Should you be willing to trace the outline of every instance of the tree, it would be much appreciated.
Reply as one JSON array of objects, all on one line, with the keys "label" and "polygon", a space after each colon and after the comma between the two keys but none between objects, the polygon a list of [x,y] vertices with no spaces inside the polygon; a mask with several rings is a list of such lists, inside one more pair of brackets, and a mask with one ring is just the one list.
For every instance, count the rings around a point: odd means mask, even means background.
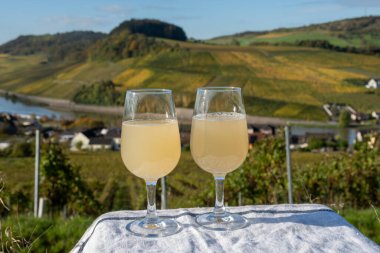
[{"label": "tree", "polygon": [[77,150],[81,150],[83,145],[83,143],[84,142],[80,141],[76,143],[75,146]]},{"label": "tree", "polygon": [[314,138],[310,138],[308,142],[308,148],[311,150],[320,149],[324,147],[325,145],[326,147],[326,143],[322,140],[318,138],[312,137]]},{"label": "tree", "polygon": [[96,209],[97,204],[90,190],[82,180],[80,176],[78,168],[73,167],[59,145],[54,143],[49,144],[45,153],[42,159],[42,164],[41,168],[42,176],[42,195],[46,197],[50,200],[53,211],[60,211],[64,206],[68,206],[68,212],[85,213],[94,213]]},{"label": "tree", "polygon": [[351,114],[346,110],[345,110],[340,113],[339,118],[340,135],[341,141],[343,141],[347,140],[348,136],[348,132],[347,128],[350,124],[351,120]]},{"label": "tree", "polygon": [[116,105],[119,100],[121,94],[116,88],[116,84],[112,82],[112,80],[97,82],[89,86],[82,86],[79,90],[73,97],[73,101],[79,103],[87,104],[108,105]]},{"label": "tree", "polygon": [[12,158],[13,157],[27,157],[32,156],[34,152],[33,153],[33,148],[31,143],[25,142],[21,142],[13,145],[11,153]]},{"label": "tree", "polygon": [[351,121],[351,116],[349,112],[345,110],[346,111],[342,111],[339,116],[339,125],[341,128],[345,128],[349,126]]}]

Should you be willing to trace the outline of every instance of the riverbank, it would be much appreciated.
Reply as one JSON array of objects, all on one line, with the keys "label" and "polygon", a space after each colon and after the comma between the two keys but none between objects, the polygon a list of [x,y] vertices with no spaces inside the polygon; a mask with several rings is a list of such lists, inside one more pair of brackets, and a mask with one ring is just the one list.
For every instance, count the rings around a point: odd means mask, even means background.
[{"label": "riverbank", "polygon": [[0,95],[5,96],[11,97],[24,102],[42,105],[55,109],[66,111],[81,112],[98,113],[103,114],[107,114],[122,115],[123,109],[122,107],[102,106],[78,104],[72,101],[63,99],[58,99],[36,96],[28,95],[2,90],[0,90]]},{"label": "riverbank", "polygon": [[[59,99],[43,97],[39,96],[27,95],[4,90],[0,90],[0,96],[6,96],[14,98],[14,99],[29,103],[36,104],[63,111],[79,112],[86,113],[91,113],[113,115],[117,116],[118,115],[122,116],[123,112],[123,106],[102,106],[94,105],[78,104],[72,101],[63,99]],[[301,120],[270,117],[257,116],[251,115],[247,115],[247,120],[248,124],[263,125],[283,126],[287,124],[299,125],[328,126],[334,127],[338,124],[335,122],[327,122],[309,121]],[[190,123],[193,115],[193,110],[188,108],[176,108],[177,117],[180,122],[185,124]]]}]

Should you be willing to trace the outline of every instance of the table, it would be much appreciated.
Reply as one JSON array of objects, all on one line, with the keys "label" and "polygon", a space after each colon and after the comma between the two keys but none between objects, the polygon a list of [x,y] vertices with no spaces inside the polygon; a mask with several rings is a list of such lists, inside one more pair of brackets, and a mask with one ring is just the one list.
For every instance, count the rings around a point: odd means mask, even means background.
[{"label": "table", "polygon": [[106,213],[97,218],[72,250],[73,253],[92,252],[229,252],[350,252],[380,252],[380,246],[367,238],[338,214],[324,205],[308,204],[299,204],[295,205],[265,205],[233,207],[228,207],[229,211],[244,215],[251,223],[244,229],[223,232],[207,230],[197,225],[193,220],[196,215],[213,210],[210,208],[198,208],[159,210],[159,215],[174,218],[183,225],[182,231],[174,235],[162,238],[142,238],[131,235],[125,228],[128,223],[137,218],[145,216],[145,211],[121,211]]}]

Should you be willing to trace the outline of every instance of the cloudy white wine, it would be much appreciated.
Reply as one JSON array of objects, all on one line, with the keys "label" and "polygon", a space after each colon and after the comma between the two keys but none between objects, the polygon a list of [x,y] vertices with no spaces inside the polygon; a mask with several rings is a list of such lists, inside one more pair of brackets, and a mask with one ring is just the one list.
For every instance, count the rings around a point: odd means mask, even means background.
[{"label": "cloudy white wine", "polygon": [[196,163],[204,170],[211,173],[215,176],[224,176],[228,173],[236,169],[242,164],[246,157],[248,150],[247,122],[244,114],[236,113],[209,113],[207,114],[201,114],[194,116],[192,120],[191,139],[191,153]]},{"label": "cloudy white wine", "polygon": [[135,121],[127,121],[123,122],[122,127],[121,152],[122,159],[126,167],[135,175],[147,181],[156,181],[160,178],[168,174],[174,169],[178,162],[180,157],[180,140],[177,120],[137,120]]}]

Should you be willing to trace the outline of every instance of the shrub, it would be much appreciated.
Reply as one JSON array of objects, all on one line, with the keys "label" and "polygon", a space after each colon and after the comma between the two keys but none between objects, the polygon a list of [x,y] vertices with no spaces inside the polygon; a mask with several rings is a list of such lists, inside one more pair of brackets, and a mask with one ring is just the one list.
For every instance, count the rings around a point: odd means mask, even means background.
[{"label": "shrub", "polygon": [[322,140],[318,138],[310,138],[310,140],[308,142],[308,147],[310,150],[319,149],[323,148],[324,147],[328,145]]},{"label": "shrub", "polygon": [[116,86],[113,82],[109,80],[110,81],[103,81],[99,83],[95,83],[89,86],[82,86],[80,90],[73,96],[73,101],[77,103],[87,104],[106,105],[117,105],[120,101],[120,97],[123,95],[118,91],[116,90]]},{"label": "shrub", "polygon": [[67,220],[59,219],[51,220],[43,218],[35,218],[28,216],[10,216],[2,221],[1,226],[1,231],[0,249],[6,252],[69,252],[75,245],[92,221],[90,217],[85,218],[81,217],[77,217]]},{"label": "shrub", "polygon": [[[354,154],[341,153],[327,160],[323,160],[315,164],[297,168],[293,168],[293,197],[295,203],[313,202],[331,205],[343,205],[356,208],[369,206],[369,203],[380,204],[380,144],[379,140],[372,149],[366,142],[356,146]],[[271,137],[256,142],[243,165],[226,177],[226,187],[225,198],[229,205],[237,205],[239,193],[241,194],[244,204],[270,204],[287,202],[287,174],[285,164],[285,149],[283,137]],[[199,204],[208,205],[213,205],[214,193],[213,185],[210,185],[196,198]]]},{"label": "shrub", "polygon": [[21,143],[16,143],[12,146],[10,155],[13,157],[29,157],[34,155],[33,145],[31,143],[25,142],[19,142]]},{"label": "shrub", "polygon": [[41,194],[48,198],[51,204],[53,211],[60,211],[64,206],[68,206],[69,213],[84,213],[88,214],[95,213],[98,205],[93,196],[92,192],[81,178],[78,168],[73,167],[59,145],[55,144],[49,144],[41,162],[41,171],[42,175],[41,186]]}]

